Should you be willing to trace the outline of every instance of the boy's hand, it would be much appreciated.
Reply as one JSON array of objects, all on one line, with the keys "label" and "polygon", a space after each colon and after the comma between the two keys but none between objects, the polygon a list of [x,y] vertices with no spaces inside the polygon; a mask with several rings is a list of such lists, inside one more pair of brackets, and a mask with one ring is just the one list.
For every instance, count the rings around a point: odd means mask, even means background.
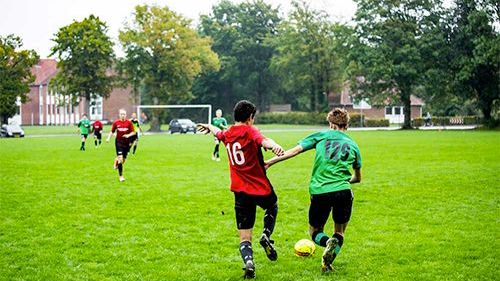
[{"label": "boy's hand", "polygon": [[207,124],[198,123],[196,126],[197,127],[197,131],[201,133],[206,134],[210,133],[210,131]]},{"label": "boy's hand", "polygon": [[280,156],[282,156],[284,153],[284,149],[279,145],[277,144],[272,147],[272,151],[275,155]]}]

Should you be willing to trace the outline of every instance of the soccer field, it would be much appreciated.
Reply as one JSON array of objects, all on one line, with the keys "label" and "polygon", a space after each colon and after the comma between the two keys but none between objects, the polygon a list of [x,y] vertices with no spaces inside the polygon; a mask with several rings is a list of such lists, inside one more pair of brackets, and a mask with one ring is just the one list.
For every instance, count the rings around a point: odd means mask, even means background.
[{"label": "soccer field", "polygon": [[[124,171],[127,180],[121,184],[113,167],[114,144],[105,144],[99,149],[94,149],[92,140],[87,141],[87,151],[79,152],[79,136],[46,137],[19,139],[0,139],[0,280],[241,280],[243,274],[233,207],[233,197],[229,189],[227,155],[221,146],[222,162],[215,162],[210,159],[213,143],[213,137],[200,135],[149,135],[141,138],[137,154],[128,158]],[[279,210],[276,228],[273,235],[279,255],[278,262],[269,262],[257,242],[262,226],[262,210],[258,210],[254,236],[254,252],[257,280],[498,280],[500,249],[500,184],[498,178],[500,170],[500,133],[481,131],[390,131],[350,132],[359,145],[363,160],[362,183],[352,186],[355,196],[353,213],[341,253],[334,263],[335,272],[324,275],[320,271],[322,249],[318,247],[313,257],[299,259],[293,252],[294,242],[308,237],[308,183],[315,152],[307,152],[273,167],[267,172],[279,198]],[[312,131],[270,132],[265,133],[288,149]],[[265,152],[265,159],[272,157],[271,152]]]}]

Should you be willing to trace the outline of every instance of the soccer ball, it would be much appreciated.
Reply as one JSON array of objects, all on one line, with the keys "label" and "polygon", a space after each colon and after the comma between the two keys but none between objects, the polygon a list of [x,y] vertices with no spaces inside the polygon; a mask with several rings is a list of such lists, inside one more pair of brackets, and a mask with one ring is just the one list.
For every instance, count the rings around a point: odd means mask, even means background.
[{"label": "soccer ball", "polygon": [[315,244],[310,240],[306,239],[302,239],[295,243],[294,250],[296,256],[305,257],[311,256],[314,252],[316,247],[315,248]]}]

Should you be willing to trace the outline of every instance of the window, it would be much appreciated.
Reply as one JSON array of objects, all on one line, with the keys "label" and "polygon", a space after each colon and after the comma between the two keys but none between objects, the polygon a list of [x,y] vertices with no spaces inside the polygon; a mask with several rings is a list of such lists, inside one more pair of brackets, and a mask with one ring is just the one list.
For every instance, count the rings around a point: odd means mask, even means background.
[{"label": "window", "polygon": [[394,107],[394,114],[397,115],[401,115],[401,107]]},{"label": "window", "polygon": [[385,114],[388,115],[392,115],[392,107],[386,107],[385,110]]}]

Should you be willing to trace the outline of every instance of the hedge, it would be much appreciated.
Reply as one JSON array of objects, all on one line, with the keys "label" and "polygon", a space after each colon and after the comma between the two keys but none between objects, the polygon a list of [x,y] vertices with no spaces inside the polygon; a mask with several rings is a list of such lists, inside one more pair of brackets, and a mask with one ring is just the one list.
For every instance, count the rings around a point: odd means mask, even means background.
[{"label": "hedge", "polygon": [[[283,124],[306,125],[328,125],[328,122],[326,120],[326,113],[293,112],[283,113],[272,113],[267,112],[263,113],[259,113],[256,118],[256,124]],[[364,127],[385,127],[389,126],[389,120],[383,119],[373,119],[365,118]],[[357,113],[350,113],[350,127],[361,127],[361,114]]]}]

